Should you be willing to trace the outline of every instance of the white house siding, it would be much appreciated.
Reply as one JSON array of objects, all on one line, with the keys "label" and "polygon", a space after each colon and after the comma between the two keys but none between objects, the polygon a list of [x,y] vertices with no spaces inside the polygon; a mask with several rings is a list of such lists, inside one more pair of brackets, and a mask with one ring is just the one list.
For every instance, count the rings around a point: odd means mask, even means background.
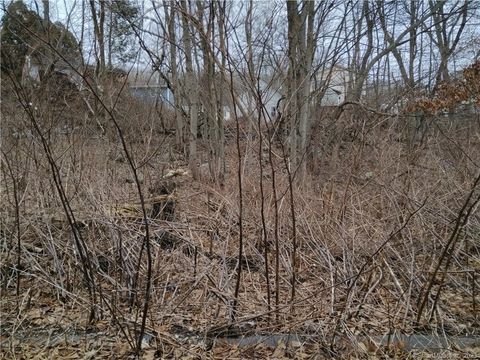
[{"label": "white house siding", "polygon": [[341,104],[344,100],[345,99],[344,94],[340,93],[337,92],[333,89],[328,88],[325,92],[321,100],[321,106],[337,106]]},{"label": "white house siding", "polygon": [[166,87],[160,86],[150,85],[142,86],[136,85],[138,86],[130,86],[130,90],[132,95],[137,98],[147,103],[155,104],[158,99],[169,106],[173,106],[174,99],[171,90]]},{"label": "white house siding", "polygon": [[[279,110],[276,106],[280,105],[280,101],[283,96],[279,87],[274,85],[269,84],[261,79],[260,82],[260,90],[262,94],[262,102],[264,107],[264,111],[269,114],[266,117],[267,120],[276,116]],[[256,96],[254,96],[250,90],[247,90],[241,94],[239,101],[249,115],[255,118],[258,116],[258,106]]]},{"label": "white house siding", "polygon": [[323,96],[320,102],[320,106],[337,106],[343,103],[346,98],[347,86],[349,79],[349,74],[348,70],[340,67],[335,67],[331,70],[325,70],[324,75],[323,73],[321,84],[326,84],[327,87]]},{"label": "white house siding", "polygon": [[272,117],[276,116],[279,110],[277,107],[279,104],[282,97],[282,94],[278,91],[270,91],[266,94],[264,101],[265,108],[268,112],[271,117]]},{"label": "white house siding", "polygon": [[222,109],[223,113],[223,117],[225,121],[229,121],[231,118],[231,114],[230,107],[228,106],[223,106]]}]

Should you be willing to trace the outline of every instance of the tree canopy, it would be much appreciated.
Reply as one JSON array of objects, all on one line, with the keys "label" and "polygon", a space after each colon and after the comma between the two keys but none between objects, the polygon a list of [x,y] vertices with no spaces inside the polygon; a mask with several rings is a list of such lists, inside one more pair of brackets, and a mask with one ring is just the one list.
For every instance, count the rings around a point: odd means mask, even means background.
[{"label": "tree canopy", "polygon": [[109,57],[108,66],[112,67],[112,57],[115,57],[118,62],[122,63],[126,63],[134,59],[138,53],[138,49],[136,49],[136,40],[134,32],[132,29],[132,25],[139,21],[140,12],[138,7],[126,0],[118,0],[110,3],[108,7],[109,17],[110,15],[109,30],[110,36],[108,40],[109,42]]}]

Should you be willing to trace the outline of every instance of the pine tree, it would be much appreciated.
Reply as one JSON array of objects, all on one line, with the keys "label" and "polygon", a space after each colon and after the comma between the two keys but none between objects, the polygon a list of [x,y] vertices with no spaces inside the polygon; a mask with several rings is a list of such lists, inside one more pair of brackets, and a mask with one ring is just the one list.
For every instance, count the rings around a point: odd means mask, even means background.
[{"label": "pine tree", "polygon": [[45,22],[37,13],[31,10],[21,1],[17,1],[12,3],[8,6],[2,19],[1,42],[1,69],[3,73],[11,73],[16,79],[21,79],[25,59],[27,55],[37,59],[39,63],[46,65],[43,70],[45,73],[50,68],[54,67],[58,61],[66,61],[74,66],[78,65],[81,58],[78,42],[72,33],[60,22],[55,23]]}]

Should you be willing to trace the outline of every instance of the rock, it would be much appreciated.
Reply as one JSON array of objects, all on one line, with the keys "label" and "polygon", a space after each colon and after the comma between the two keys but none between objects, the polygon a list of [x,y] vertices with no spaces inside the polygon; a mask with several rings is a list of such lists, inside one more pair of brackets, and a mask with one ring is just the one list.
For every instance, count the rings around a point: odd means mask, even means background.
[{"label": "rock", "polygon": [[179,168],[180,169],[169,170],[163,177],[163,179],[169,179],[174,177],[183,176],[189,175],[191,173],[187,170],[183,169]]}]

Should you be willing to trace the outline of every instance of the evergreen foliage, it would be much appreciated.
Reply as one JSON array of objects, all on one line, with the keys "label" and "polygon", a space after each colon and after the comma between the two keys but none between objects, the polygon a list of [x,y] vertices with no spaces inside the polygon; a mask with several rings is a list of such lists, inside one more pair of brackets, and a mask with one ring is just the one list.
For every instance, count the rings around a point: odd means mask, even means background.
[{"label": "evergreen foliage", "polygon": [[138,7],[126,0],[110,1],[107,9],[110,16],[110,21],[107,26],[109,27],[108,30],[111,35],[108,39],[109,43],[109,66],[112,67],[112,61],[116,61],[122,64],[128,63],[134,59],[138,52],[136,48],[135,35],[132,26],[136,25],[140,19],[140,12]]},{"label": "evergreen foliage", "polygon": [[[78,42],[73,34],[60,22],[45,24],[44,20],[34,11],[29,9],[22,0],[11,3],[7,8],[1,20],[2,24],[1,35],[1,71],[4,73],[10,73],[19,80],[22,75],[22,71],[27,54],[36,59],[39,64],[48,64],[50,68],[57,62],[64,59],[73,65],[77,65],[81,59]],[[45,67],[44,71],[48,71]]]}]

